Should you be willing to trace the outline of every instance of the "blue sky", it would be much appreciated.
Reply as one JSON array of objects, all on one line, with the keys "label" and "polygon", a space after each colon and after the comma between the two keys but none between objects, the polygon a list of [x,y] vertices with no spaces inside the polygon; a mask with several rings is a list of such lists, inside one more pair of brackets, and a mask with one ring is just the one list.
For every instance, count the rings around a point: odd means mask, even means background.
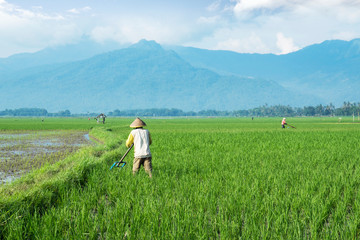
[{"label": "blue sky", "polygon": [[246,53],[270,53],[281,54],[291,52],[312,44],[333,39],[349,40],[360,37],[360,0],[150,0],[52,0],[0,0],[0,57],[4,57],[21,52],[33,52],[49,46],[75,43],[85,36],[99,42],[104,42],[110,40],[122,43],[134,43],[142,39],[154,40],[162,44],[169,44],[198,47],[200,48],[229,50]]}]

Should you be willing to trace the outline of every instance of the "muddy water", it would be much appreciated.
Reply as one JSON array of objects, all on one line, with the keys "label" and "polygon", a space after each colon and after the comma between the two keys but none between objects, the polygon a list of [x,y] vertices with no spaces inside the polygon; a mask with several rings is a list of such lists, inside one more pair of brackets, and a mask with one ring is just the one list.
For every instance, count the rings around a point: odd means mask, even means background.
[{"label": "muddy water", "polygon": [[23,174],[29,172],[31,169],[40,167],[46,163],[54,163],[66,157],[70,154],[82,147],[95,144],[90,138],[88,132],[78,131],[58,131],[16,132],[7,133],[6,131],[0,133],[0,184],[9,182],[19,177]]}]

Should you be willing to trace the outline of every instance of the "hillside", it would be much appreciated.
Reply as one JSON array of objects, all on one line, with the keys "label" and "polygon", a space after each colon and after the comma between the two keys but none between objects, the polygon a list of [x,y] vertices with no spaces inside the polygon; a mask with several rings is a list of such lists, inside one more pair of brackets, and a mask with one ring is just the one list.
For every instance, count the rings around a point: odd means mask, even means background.
[{"label": "hillside", "polygon": [[0,104],[0,109],[23,107],[41,107],[51,111],[68,109],[72,112],[78,112],[83,113],[97,111],[105,112],[117,109],[170,108],[178,108],[186,111],[207,109],[224,110],[233,110],[254,107],[264,104],[289,104],[293,105],[308,104],[321,101],[315,97],[301,95],[285,89],[274,81],[269,81],[259,78],[220,74],[205,68],[195,67],[171,50],[166,50],[154,41],[143,40],[138,43],[126,48],[97,55],[85,60],[36,66],[29,68],[24,68],[19,71],[9,71],[1,76],[1,94],[4,100]]},{"label": "hillside", "polygon": [[124,45],[121,45],[115,42],[97,43],[89,39],[84,38],[77,43],[66,45],[61,45],[47,48],[37,52],[33,53],[22,53],[13,55],[7,58],[0,58],[0,73],[16,71],[33,67],[47,65],[77,61],[87,59],[96,55],[118,49],[124,47]]},{"label": "hillside", "polygon": [[359,101],[358,90],[360,87],[360,73],[359,69],[360,61],[360,39],[355,39],[351,41],[346,41],[334,40],[312,45],[298,51],[284,55],[262,54],[243,54],[227,51],[215,51],[185,47],[167,47],[174,50],[184,59],[194,66],[210,69],[221,74],[235,74],[238,76],[243,76],[267,79],[276,82],[287,89],[302,94],[308,94],[321,99],[327,103],[341,104],[345,101],[355,102]]}]

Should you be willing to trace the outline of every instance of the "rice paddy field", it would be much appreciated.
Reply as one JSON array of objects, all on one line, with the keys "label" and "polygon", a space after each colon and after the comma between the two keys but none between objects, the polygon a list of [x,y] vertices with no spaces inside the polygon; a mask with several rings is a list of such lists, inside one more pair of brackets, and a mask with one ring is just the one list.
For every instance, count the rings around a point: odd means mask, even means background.
[{"label": "rice paddy field", "polygon": [[[360,239],[360,124],[350,118],[312,118],[288,118],[287,122],[297,128],[281,128],[281,118],[257,118],[253,120],[244,118],[164,119],[143,119],[147,124],[153,140],[151,147],[153,158],[153,179],[149,178],[142,168],[136,176],[132,175],[133,150],[126,158],[127,164],[124,168],[109,169],[126,151],[125,142],[130,130],[129,126],[133,119],[109,118],[104,125],[82,118],[52,119],[4,119],[0,120],[1,173],[11,168],[4,161],[19,161],[8,157],[14,153],[4,153],[3,147],[12,150],[34,148],[33,140],[51,143],[40,145],[40,149],[61,148],[60,152],[65,152],[78,142],[78,137],[88,134],[97,143],[82,145],[56,160],[46,157],[42,158],[20,177],[0,185],[0,239]],[[19,138],[18,148],[13,148],[12,138],[1,135],[26,134],[30,132],[35,134]],[[67,146],[56,143],[63,142],[70,142]]]}]

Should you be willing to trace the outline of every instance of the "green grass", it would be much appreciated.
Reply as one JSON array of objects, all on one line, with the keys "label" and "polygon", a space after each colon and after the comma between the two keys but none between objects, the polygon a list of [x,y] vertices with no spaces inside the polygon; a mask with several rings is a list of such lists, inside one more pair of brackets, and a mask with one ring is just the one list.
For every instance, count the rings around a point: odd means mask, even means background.
[{"label": "green grass", "polygon": [[[61,129],[66,126],[72,129],[92,129],[91,133],[106,144],[82,150],[60,162],[36,171],[13,183],[0,188],[0,238],[15,239],[358,239],[360,228],[360,202],[359,198],[360,176],[360,125],[352,122],[352,118],[343,118],[340,124],[336,118],[289,118],[288,122],[298,129],[280,129],[281,118],[229,119],[216,118],[200,119],[144,119],[152,135],[153,179],[149,179],[143,168],[135,178],[131,173],[132,151],[126,159],[128,163],[123,169],[108,170],[112,163],[120,158],[126,150],[124,143],[130,130],[129,125],[133,119],[114,119],[101,126],[78,119],[66,119],[66,125],[58,119],[44,127],[48,129]],[[20,119],[16,129],[40,128],[36,120]],[[26,126],[27,121],[35,121]],[[6,119],[0,119],[0,124]]]}]

